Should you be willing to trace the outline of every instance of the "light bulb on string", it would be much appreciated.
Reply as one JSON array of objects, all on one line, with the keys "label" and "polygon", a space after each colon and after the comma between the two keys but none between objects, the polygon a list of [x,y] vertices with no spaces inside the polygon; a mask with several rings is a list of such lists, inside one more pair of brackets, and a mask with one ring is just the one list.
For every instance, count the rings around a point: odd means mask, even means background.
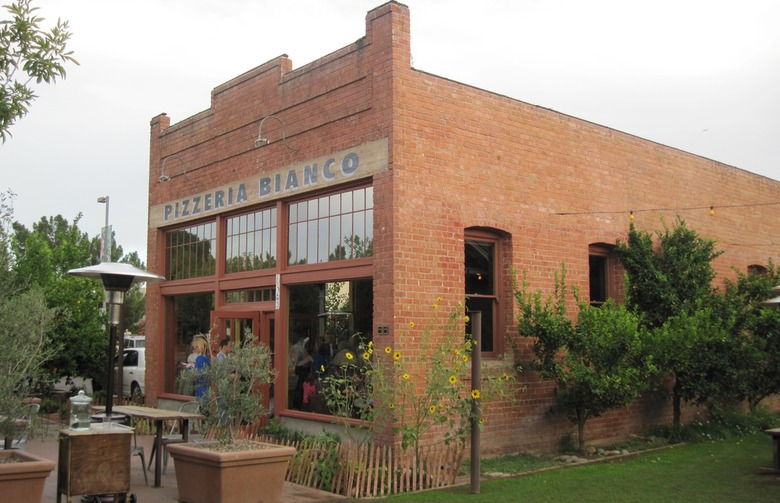
[{"label": "light bulb on string", "polygon": [[710,206],[709,214],[711,217],[715,215],[715,213],[714,206]]},{"label": "light bulb on string", "polygon": [[634,214],[633,211],[630,211],[630,215],[629,218],[631,222],[633,222],[635,217],[634,218]]}]

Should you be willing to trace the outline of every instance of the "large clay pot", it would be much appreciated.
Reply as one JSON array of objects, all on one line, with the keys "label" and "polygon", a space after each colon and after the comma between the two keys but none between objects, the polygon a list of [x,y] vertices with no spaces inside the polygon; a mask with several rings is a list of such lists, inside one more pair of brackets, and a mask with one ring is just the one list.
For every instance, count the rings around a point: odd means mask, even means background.
[{"label": "large clay pot", "polygon": [[208,444],[201,443],[189,444],[171,444],[166,447],[174,460],[179,496],[179,500],[184,503],[269,503],[281,501],[284,482],[289,461],[296,452],[294,448],[259,442],[251,442],[256,445],[257,449],[229,451],[208,449]]},{"label": "large clay pot", "polygon": [[[0,450],[0,492],[2,501],[34,502],[42,500],[45,483],[46,479],[55,468],[55,463],[51,461],[20,450]],[[18,462],[4,462],[7,458],[15,458]]]}]

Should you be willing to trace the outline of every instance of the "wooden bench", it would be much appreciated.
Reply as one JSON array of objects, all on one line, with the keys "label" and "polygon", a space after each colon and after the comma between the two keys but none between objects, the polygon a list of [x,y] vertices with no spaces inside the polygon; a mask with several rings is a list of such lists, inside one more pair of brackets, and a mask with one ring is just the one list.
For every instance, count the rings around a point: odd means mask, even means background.
[{"label": "wooden bench", "polygon": [[772,437],[773,451],[773,469],[779,471],[780,471],[780,428],[776,428],[763,431]]}]

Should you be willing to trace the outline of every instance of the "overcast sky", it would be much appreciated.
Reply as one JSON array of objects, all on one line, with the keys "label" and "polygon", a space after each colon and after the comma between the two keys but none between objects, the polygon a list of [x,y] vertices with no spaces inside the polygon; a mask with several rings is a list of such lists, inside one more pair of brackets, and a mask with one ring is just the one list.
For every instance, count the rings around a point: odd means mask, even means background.
[{"label": "overcast sky", "polygon": [[[780,180],[780,2],[773,0],[653,0],[409,0],[414,68],[557,111]],[[30,228],[38,219],[59,214],[71,221],[81,212],[80,230],[98,236],[105,219],[105,205],[97,203],[98,196],[110,196],[110,221],[120,245],[146,259],[147,193],[150,119],[165,111],[174,124],[209,107],[211,89],[281,54],[288,54],[296,69],[364,36],[366,12],[384,3],[380,0],[33,0],[49,28],[59,17],[69,20],[73,36],[70,45],[81,66],[69,66],[67,79],[40,89],[29,114],[10,129],[13,137],[0,147],[0,191],[15,191],[15,218]]]}]

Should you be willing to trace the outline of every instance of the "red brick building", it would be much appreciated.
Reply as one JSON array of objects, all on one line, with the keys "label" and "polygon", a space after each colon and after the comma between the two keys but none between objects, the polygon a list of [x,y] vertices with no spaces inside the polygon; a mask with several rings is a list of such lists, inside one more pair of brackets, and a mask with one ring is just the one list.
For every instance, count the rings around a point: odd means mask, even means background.
[{"label": "red brick building", "polygon": [[[610,254],[610,245],[627,236],[631,211],[639,228],[653,232],[679,215],[701,235],[714,239],[724,252],[715,262],[719,280],[779,258],[773,247],[780,215],[780,182],[579,119],[426,73],[411,66],[409,8],[392,1],[367,13],[364,38],[295,70],[286,55],[276,58],[211,90],[211,108],[174,124],[165,114],[152,118],[150,142],[148,268],[168,279],[147,289],[147,401],[160,404],[188,399],[175,378],[195,332],[236,335],[249,327],[273,347],[279,377],[274,387],[273,412],[289,425],[321,431],[331,418],[305,409],[297,400],[291,349],[296,342],[323,337],[326,331],[339,343],[355,331],[413,354],[418,340],[408,322],[425,319],[437,296],[452,304],[468,296],[471,307],[483,310],[482,358],[492,370],[512,372],[509,338],[517,336],[512,271],[525,273],[532,289],[552,290],[554,275],[565,261],[570,282],[593,294],[595,303],[608,296],[621,297],[622,274]],[[564,419],[544,415],[551,403],[551,385],[521,375],[525,388],[517,404],[494,407],[481,436],[486,452],[550,448],[574,428]],[[671,417],[671,403],[643,403],[588,423],[589,440],[619,436]],[[327,296],[333,289],[346,298],[349,315],[333,314]]]}]

